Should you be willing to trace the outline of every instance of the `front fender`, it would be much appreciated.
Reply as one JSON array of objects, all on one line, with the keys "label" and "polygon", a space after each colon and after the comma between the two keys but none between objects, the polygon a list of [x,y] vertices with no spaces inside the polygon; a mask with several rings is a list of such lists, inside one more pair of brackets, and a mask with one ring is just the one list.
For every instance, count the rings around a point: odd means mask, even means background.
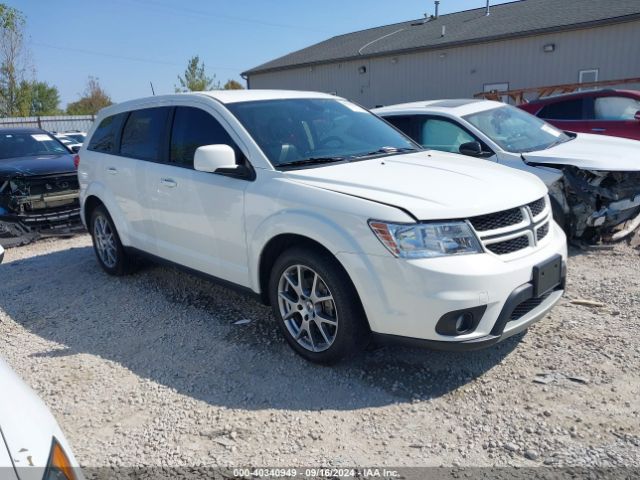
[{"label": "front fender", "polygon": [[248,232],[248,250],[251,286],[254,291],[260,292],[259,266],[263,250],[270,240],[280,235],[287,234],[297,235],[309,238],[320,243],[336,257],[340,253],[360,253],[364,251],[362,243],[363,239],[374,240],[368,249],[374,248],[382,254],[386,253],[383,246],[378,242],[370,231],[366,221],[357,221],[348,229],[329,217],[318,213],[294,209],[288,209],[267,217]]}]

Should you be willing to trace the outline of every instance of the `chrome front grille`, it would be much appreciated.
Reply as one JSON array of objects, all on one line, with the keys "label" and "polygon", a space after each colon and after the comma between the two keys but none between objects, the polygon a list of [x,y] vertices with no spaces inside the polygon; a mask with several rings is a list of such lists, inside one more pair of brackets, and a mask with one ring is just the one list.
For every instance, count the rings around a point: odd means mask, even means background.
[{"label": "chrome front grille", "polygon": [[499,256],[515,254],[530,248],[534,248],[549,235],[552,216],[549,200],[545,197],[531,203],[520,207],[491,214],[470,218],[469,222],[473,227],[484,247],[487,251]]}]

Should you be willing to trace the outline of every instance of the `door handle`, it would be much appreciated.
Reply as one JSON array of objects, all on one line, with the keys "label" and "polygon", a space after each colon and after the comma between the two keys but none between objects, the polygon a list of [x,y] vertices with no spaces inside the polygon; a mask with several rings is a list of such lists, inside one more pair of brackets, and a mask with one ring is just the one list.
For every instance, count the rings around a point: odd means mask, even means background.
[{"label": "door handle", "polygon": [[118,174],[118,172],[117,168],[113,167],[109,167],[108,169],[107,167],[107,172],[112,175],[114,175]]},{"label": "door handle", "polygon": [[168,178],[162,178],[160,182],[161,184],[162,185],[169,188],[174,188],[178,185],[176,181],[172,179]]},{"label": "door handle", "polygon": [[592,128],[592,131],[595,132],[605,132],[608,131],[604,128]]}]

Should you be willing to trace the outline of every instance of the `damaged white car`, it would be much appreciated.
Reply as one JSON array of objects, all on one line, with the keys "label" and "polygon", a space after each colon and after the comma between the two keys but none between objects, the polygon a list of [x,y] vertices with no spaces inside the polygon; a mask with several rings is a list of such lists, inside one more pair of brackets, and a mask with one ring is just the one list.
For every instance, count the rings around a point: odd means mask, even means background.
[{"label": "damaged white car", "polygon": [[483,100],[442,100],[410,103],[373,110],[426,148],[457,153],[482,158],[536,174],[549,186],[555,219],[573,238],[593,242],[598,240],[617,241],[627,236],[640,226],[640,141],[587,134],[564,132],[536,117],[503,103]]}]

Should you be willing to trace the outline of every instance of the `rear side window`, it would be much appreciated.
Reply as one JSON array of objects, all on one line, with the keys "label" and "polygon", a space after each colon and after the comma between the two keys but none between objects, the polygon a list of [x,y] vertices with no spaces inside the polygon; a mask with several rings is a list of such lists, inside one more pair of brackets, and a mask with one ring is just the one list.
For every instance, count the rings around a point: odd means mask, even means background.
[{"label": "rear side window", "polygon": [[195,151],[201,146],[217,144],[223,144],[231,146],[238,154],[238,149],[228,133],[224,128],[215,118],[205,111],[198,108],[188,107],[176,107],[171,137],[170,156],[170,162],[177,165],[193,168]]},{"label": "rear side window", "polygon": [[124,156],[145,160],[156,161],[161,161],[161,150],[166,129],[166,124],[170,107],[159,107],[132,111],[129,116],[123,130],[120,150],[120,154]]},{"label": "rear side window", "polygon": [[629,97],[603,97],[595,99],[595,119],[609,121],[625,121],[634,120],[634,116],[640,109],[640,101]]},{"label": "rear side window", "polygon": [[544,119],[553,120],[579,120],[583,119],[583,99],[562,101],[551,104],[544,107],[537,116]]},{"label": "rear side window", "polygon": [[124,118],[127,114],[119,114],[103,119],[93,134],[88,146],[88,150],[112,154],[117,153],[116,138]]}]

